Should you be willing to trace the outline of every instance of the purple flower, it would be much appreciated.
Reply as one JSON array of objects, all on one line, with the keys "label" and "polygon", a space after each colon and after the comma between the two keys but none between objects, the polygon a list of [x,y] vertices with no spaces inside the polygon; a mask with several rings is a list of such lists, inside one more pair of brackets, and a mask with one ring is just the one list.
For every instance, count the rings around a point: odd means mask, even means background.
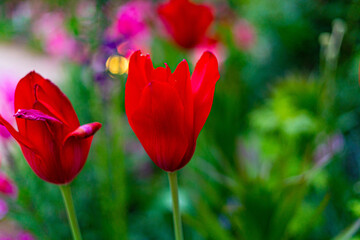
[{"label": "purple flower", "polygon": [[332,135],[325,139],[326,140],[319,145],[318,145],[316,149],[315,150],[314,159],[317,165],[320,166],[326,164],[334,155],[342,150],[344,145],[344,138],[342,134],[341,133],[337,133]]},{"label": "purple flower", "polygon": [[8,208],[7,202],[5,201],[6,200],[0,199],[0,220],[4,218],[8,212],[9,209]]}]

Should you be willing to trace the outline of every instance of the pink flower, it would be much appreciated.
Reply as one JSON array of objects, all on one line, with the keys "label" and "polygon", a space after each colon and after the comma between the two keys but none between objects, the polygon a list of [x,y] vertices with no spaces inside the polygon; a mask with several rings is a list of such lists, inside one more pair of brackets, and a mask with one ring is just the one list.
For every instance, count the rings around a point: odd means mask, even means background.
[{"label": "pink flower", "polygon": [[[27,232],[23,231],[19,232],[21,233],[5,233],[1,232],[0,239],[1,240],[35,240],[35,237],[31,234]],[[8,231],[11,232],[11,231],[12,230]]]},{"label": "pink flower", "polygon": [[0,173],[0,193],[7,196],[14,198],[16,198],[18,193],[18,191],[17,187],[8,177],[5,173],[1,172]]},{"label": "pink flower", "polygon": [[[5,74],[0,74],[0,114],[5,116],[9,116],[6,120],[13,123],[15,119],[11,116],[14,112],[14,93],[16,84],[16,80],[13,79],[9,76],[3,75]],[[4,126],[0,125],[0,135],[3,139],[7,139],[11,136],[7,129]]]},{"label": "pink flower", "polygon": [[27,232],[22,232],[17,236],[16,240],[35,240],[34,236],[31,234]]},{"label": "pink flower", "polygon": [[65,29],[64,24],[65,19],[62,13],[58,12],[51,12],[42,15],[39,19],[35,22],[33,30],[34,34],[43,41],[44,49],[47,53],[60,58],[66,58],[75,59],[77,56],[77,44],[75,40]]},{"label": "pink flower", "polygon": [[13,240],[13,238],[7,235],[1,235],[0,238],[0,240]]},{"label": "pink flower", "polygon": [[117,13],[116,20],[114,24],[115,29],[116,33],[117,33],[127,38],[131,38],[139,34],[143,34],[149,31],[146,23],[148,14],[151,8],[150,2],[142,1],[130,1],[119,8]]},{"label": "pink flower", "polygon": [[233,29],[235,43],[241,50],[245,50],[245,51],[250,49],[254,46],[256,39],[256,34],[254,28],[248,21],[244,19],[240,19],[234,26]]},{"label": "pink flower", "polygon": [[4,218],[8,212],[9,209],[8,208],[7,202],[5,201],[6,200],[0,199],[0,220]]},{"label": "pink flower", "polygon": [[69,34],[62,29],[55,30],[50,36],[49,35],[45,41],[45,51],[54,56],[64,57],[71,58],[76,50],[76,43],[74,39],[69,36]]},{"label": "pink flower", "polygon": [[152,18],[151,13],[152,6],[150,2],[146,1],[139,0],[137,1],[131,1],[123,5],[118,9],[115,20],[111,26],[107,31],[107,37],[112,40],[120,41],[117,48],[118,53],[127,57],[128,57],[135,51],[139,49],[143,50],[145,52],[149,52],[151,41],[152,40],[150,30],[148,26],[148,22]]}]

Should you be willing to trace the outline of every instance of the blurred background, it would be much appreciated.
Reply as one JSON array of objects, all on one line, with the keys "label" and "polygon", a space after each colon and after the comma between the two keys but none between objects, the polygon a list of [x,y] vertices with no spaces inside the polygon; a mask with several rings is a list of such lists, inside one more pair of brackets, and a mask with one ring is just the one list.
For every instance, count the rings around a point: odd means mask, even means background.
[{"label": "blurred background", "polygon": [[[213,15],[200,40],[190,46],[185,46],[176,38],[158,9],[169,1],[61,0],[0,0],[0,113],[14,124],[13,94],[17,82],[30,71],[34,70],[55,82],[71,100],[82,124],[94,121],[103,122],[103,128],[96,134],[88,160],[83,170],[71,185],[83,239],[92,240],[98,239],[163,240],[173,239],[173,231],[170,193],[166,174],[154,165],[148,157],[128,124],[124,110],[124,93],[129,57],[134,50],[140,49],[151,54],[154,66],[162,66],[165,61],[173,71],[183,58],[189,62],[191,71],[202,52],[209,49],[218,57],[221,76],[216,88],[212,110],[197,142],[197,149],[191,162],[179,172],[180,197],[185,239],[204,240],[253,240],[308,239],[359,240],[360,214],[360,90],[358,83],[358,68],[360,57],[360,2],[356,0],[272,0],[213,0],[195,1],[194,5],[206,5]],[[72,239],[59,188],[39,179],[28,166],[18,146],[5,129],[0,126],[0,240]],[[176,19],[183,21],[181,13]],[[199,21],[195,15],[191,21]]]}]

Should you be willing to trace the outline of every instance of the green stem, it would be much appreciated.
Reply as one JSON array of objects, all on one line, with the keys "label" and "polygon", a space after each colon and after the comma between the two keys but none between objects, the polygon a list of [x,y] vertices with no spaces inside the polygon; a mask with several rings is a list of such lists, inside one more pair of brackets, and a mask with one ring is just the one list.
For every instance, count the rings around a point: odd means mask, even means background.
[{"label": "green stem", "polygon": [[168,176],[170,185],[171,192],[173,204],[173,216],[175,235],[175,240],[183,240],[182,224],[181,219],[180,209],[179,204],[178,191],[177,172],[168,172]]},{"label": "green stem", "polygon": [[78,223],[74,206],[73,201],[71,194],[71,190],[69,185],[59,185],[64,201],[70,226],[72,231],[73,239],[76,240],[82,240],[80,229]]}]

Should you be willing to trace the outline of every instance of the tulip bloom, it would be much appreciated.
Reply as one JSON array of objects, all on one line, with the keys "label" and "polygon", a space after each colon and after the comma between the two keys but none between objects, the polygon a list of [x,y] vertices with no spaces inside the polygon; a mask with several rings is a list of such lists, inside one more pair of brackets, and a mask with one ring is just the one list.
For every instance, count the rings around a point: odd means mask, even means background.
[{"label": "tulip bloom", "polygon": [[158,13],[164,24],[167,30],[177,44],[184,48],[193,48],[204,40],[207,31],[213,21],[214,18],[212,10],[209,6],[198,4],[193,3],[188,0],[170,0],[170,2],[163,4],[158,7]]},{"label": "tulip bloom", "polygon": [[191,78],[188,64],[184,59],[177,67],[173,74],[168,66],[154,69],[149,55],[142,55],[139,50],[131,56],[129,64],[129,71],[125,91],[125,107],[129,123],[148,155],[157,166],[166,171],[173,172],[185,166],[190,160],[194,152],[197,138],[211,110],[216,83],[219,78],[218,63],[216,58],[211,52],[205,52],[197,63]]},{"label": "tulip bloom", "polygon": [[0,124],[4,125],[19,144],[26,159],[33,171],[42,179],[48,182],[61,185],[70,183],[82,169],[86,161],[93,137],[96,131],[100,129],[101,123],[91,123],[80,126],[77,116],[68,98],[62,93],[60,89],[51,82],[34,72],[31,72],[18,82],[15,92],[15,114],[18,130],[17,131],[0,115]]}]

